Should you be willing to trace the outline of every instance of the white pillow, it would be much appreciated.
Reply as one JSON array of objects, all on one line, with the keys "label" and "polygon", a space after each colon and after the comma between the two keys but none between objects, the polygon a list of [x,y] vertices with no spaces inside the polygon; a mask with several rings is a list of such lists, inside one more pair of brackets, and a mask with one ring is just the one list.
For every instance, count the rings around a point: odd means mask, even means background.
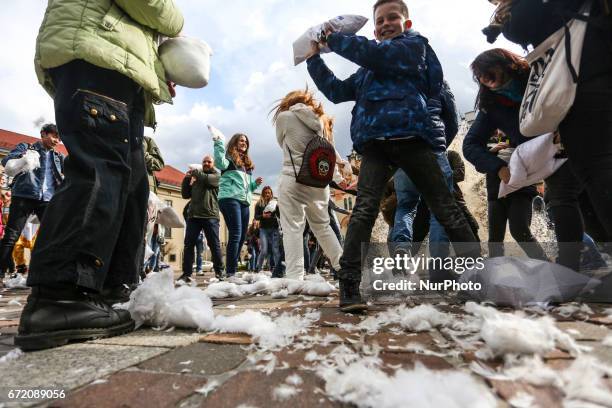
[{"label": "white pillow", "polygon": [[159,55],[165,70],[167,79],[181,86],[192,88],[202,88],[208,85],[210,74],[210,58],[212,54],[212,50],[206,42],[195,38],[183,37],[179,37],[166,40],[159,47]]},{"label": "white pillow", "polygon": [[[367,23],[368,18],[357,15],[343,15],[334,18],[324,23],[310,28],[300,37],[293,43],[294,60],[294,64],[297,65],[309,58],[312,54],[312,41],[320,42],[320,33],[327,27],[332,28],[334,32],[340,32],[346,34],[355,34]],[[326,47],[319,52],[327,53],[332,51]]]}]

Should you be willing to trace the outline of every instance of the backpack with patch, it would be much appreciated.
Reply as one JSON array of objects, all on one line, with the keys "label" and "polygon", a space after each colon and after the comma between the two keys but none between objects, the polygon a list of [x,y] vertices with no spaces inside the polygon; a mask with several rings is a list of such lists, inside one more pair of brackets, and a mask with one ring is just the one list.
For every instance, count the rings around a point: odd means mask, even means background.
[{"label": "backpack with patch", "polygon": [[303,154],[302,163],[298,173],[296,170],[291,152],[288,146],[287,147],[295,174],[296,182],[312,187],[321,188],[326,188],[333,179],[336,161],[335,148],[329,141],[317,134],[308,144]]}]

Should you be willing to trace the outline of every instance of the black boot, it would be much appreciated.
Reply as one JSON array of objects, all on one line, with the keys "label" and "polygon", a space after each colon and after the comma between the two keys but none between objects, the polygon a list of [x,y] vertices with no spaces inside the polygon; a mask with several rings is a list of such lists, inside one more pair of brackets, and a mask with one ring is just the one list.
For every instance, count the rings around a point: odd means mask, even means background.
[{"label": "black boot", "polygon": [[126,285],[119,285],[108,288],[104,288],[101,293],[103,300],[110,305],[113,305],[119,303],[127,303],[130,299],[130,295],[133,289]]},{"label": "black boot", "polygon": [[15,338],[15,345],[24,350],[35,350],[49,348],[64,345],[71,341],[81,341],[120,335],[134,330],[134,323],[128,311],[114,309],[99,296],[82,292],[76,286],[70,287],[39,287],[34,287],[21,316],[18,334]]},{"label": "black boot", "polygon": [[342,312],[349,313],[360,313],[366,311],[368,307],[361,297],[359,287],[361,282],[352,280],[340,279],[339,282],[340,298],[339,305]]}]

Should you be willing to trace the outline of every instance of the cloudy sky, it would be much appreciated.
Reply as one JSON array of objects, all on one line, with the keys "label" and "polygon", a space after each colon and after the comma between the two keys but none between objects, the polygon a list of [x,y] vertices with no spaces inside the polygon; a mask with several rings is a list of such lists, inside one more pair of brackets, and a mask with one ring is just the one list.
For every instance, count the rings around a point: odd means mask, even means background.
[{"label": "cloudy sky", "polygon": [[[214,52],[210,86],[200,90],[180,88],[174,104],[157,107],[159,125],[155,137],[167,163],[184,171],[189,163],[199,163],[203,154],[212,150],[212,143],[204,125],[213,124],[228,135],[239,132],[249,135],[257,175],[263,176],[266,184],[275,185],[281,161],[281,151],[276,143],[274,131],[268,114],[274,102],[290,91],[308,85],[314,89],[304,64],[294,67],[292,61],[292,42],[309,27],[341,14],[359,14],[371,18],[371,5],[375,2],[368,0],[175,0],[185,16],[184,35],[201,38],[210,44]],[[54,120],[52,100],[38,85],[33,66],[35,39],[47,3],[41,0],[19,0],[4,8],[0,16],[0,38],[4,39],[0,68],[0,128],[35,136],[38,132],[38,122]],[[470,62],[481,52],[492,47],[479,32],[489,21],[493,8],[486,0],[413,0],[408,2],[415,29],[428,37],[442,63],[446,76],[456,96],[460,111],[465,112],[472,109],[476,89],[468,68]],[[328,112],[336,117],[336,141],[341,155],[349,154],[351,145],[349,131],[351,103],[333,105],[320,94]],[[356,71],[356,66],[334,55],[325,55],[326,62],[341,79]],[[370,21],[359,34],[373,38],[373,26]],[[520,49],[500,39],[496,45],[522,53]]]}]

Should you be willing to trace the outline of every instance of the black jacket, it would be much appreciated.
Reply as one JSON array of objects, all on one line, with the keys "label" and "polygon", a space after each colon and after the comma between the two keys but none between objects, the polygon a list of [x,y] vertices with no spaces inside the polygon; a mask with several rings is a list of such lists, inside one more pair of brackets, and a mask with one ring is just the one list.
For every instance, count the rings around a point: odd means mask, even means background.
[{"label": "black jacket", "polygon": [[257,203],[255,207],[254,219],[259,221],[259,227],[266,229],[279,229],[279,223],[278,221],[280,217],[279,207],[277,203],[276,209],[270,218],[263,218],[263,211],[265,207]]},{"label": "black jacket", "polygon": [[[541,0],[514,0],[511,10],[511,17],[502,30],[503,35],[509,40],[526,48],[528,44],[536,47],[552,34],[562,27],[565,21],[571,19],[571,14],[578,11],[585,0],[551,0],[545,3]],[[593,7],[591,11],[593,22],[588,24],[583,50],[580,71],[580,77],[582,82],[605,73],[609,74],[612,69],[612,17],[603,16],[601,4],[601,0],[593,0]]]},{"label": "black jacket", "polygon": [[[498,97],[498,103],[485,110],[480,110],[463,143],[464,158],[474,165],[477,171],[486,174],[487,196],[489,201],[498,199],[500,180],[497,174],[502,167],[507,166],[506,162],[490,152],[487,144],[494,132],[498,129],[502,130],[507,136],[513,148],[531,139],[521,135],[519,128],[519,104],[515,104],[502,97]],[[535,196],[537,192],[535,186],[528,186],[511,194],[527,194]]]}]

